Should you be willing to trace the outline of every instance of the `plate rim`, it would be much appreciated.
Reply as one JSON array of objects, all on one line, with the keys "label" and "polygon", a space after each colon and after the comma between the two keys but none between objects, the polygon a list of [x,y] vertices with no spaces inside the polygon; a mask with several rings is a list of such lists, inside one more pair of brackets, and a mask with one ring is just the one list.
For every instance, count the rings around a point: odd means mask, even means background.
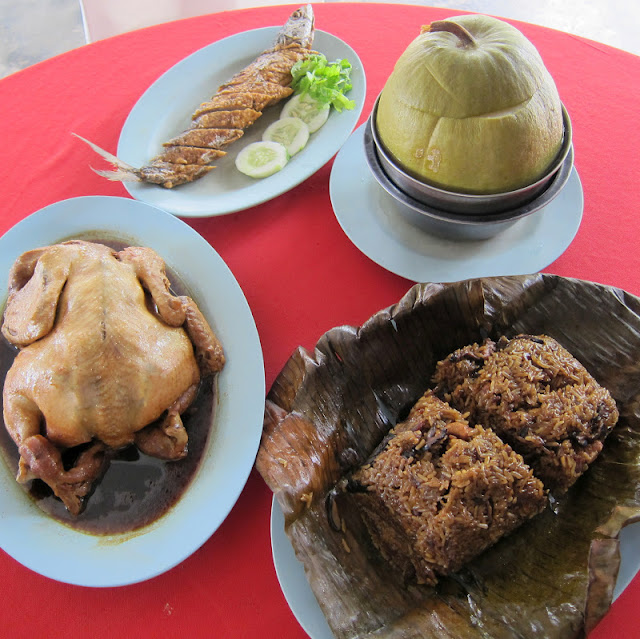
[{"label": "plate rim", "polygon": [[[530,216],[516,222],[513,226],[494,237],[483,240],[453,240],[440,238],[404,220],[399,223],[415,233],[415,237],[432,248],[445,247],[462,252],[462,247],[487,246],[486,255],[491,254],[491,262],[487,264],[478,259],[476,266],[470,258],[455,267],[451,259],[431,258],[419,253],[405,243],[401,237],[383,228],[374,211],[366,210],[364,214],[371,224],[353,223],[354,212],[350,213],[340,203],[344,177],[344,165],[348,164],[351,169],[350,196],[352,201],[362,201],[367,198],[369,189],[375,189],[379,210],[398,211],[403,206],[394,200],[376,181],[366,162],[364,147],[365,122],[354,131],[338,153],[332,168],[329,187],[331,201],[334,214],[342,229],[354,246],[375,263],[391,272],[414,282],[431,281],[457,281],[470,278],[509,275],[521,275],[540,271],[559,258],[573,241],[579,229],[584,214],[584,193],[578,172],[574,165],[565,188],[574,189],[578,198],[562,242],[556,242],[553,252],[546,246],[544,255],[539,255],[541,247],[535,244],[536,236],[530,233],[525,234],[518,247],[538,249],[537,264],[507,268],[500,266],[496,256],[496,244],[502,242],[503,238],[534,224],[552,224],[544,217],[551,211],[555,211],[562,203],[562,192],[534,216]],[[386,245],[372,248],[365,236],[376,232]],[[392,257],[389,249],[397,248],[403,253]],[[452,276],[445,276],[445,267],[452,272]],[[558,234],[554,225],[554,240]],[[363,197],[357,197],[354,190]],[[439,272],[434,276],[434,269]]]},{"label": "plate rim", "polygon": [[[153,248],[167,244],[175,245],[167,255],[159,253],[185,282],[206,315],[213,318],[214,329],[221,337],[225,351],[235,353],[218,377],[218,404],[204,457],[192,482],[178,501],[159,519],[138,531],[120,534],[100,536],[74,530],[42,512],[16,483],[4,461],[0,461],[1,472],[9,481],[0,480],[0,545],[7,554],[28,569],[59,582],[89,587],[115,587],[144,581],[167,571],[182,562],[204,544],[222,524],[239,498],[251,473],[261,436],[265,393],[264,360],[257,327],[246,298],[232,272],[212,246],[185,222],[156,207],[132,199],[113,196],[90,195],[71,198],[52,203],[24,218],[0,237],[0,274],[7,275],[8,267],[23,250],[44,244],[30,239],[36,230],[36,237],[51,237],[50,243],[78,235],[93,238],[103,232],[115,238],[140,240]],[[224,420],[242,419],[243,438],[241,459],[235,458],[232,477],[223,484],[208,485],[225,469],[212,468],[220,456],[217,450],[234,441]],[[204,282],[192,282],[193,273],[187,259],[197,262],[195,269],[214,269],[221,292],[212,293],[201,299]],[[210,312],[210,305],[222,294],[228,296],[229,308],[238,313],[232,320]],[[190,249],[183,265],[171,259],[186,247]],[[184,532],[175,548],[168,545],[169,538],[175,539],[176,530]],[[40,540],[47,536],[46,547],[33,547],[29,540]],[[106,210],[112,215],[99,223],[94,218]],[[246,388],[234,388],[240,378],[246,381]],[[78,215],[86,205],[91,214],[85,217]],[[145,242],[142,236],[146,231],[151,241]],[[148,221],[155,223],[149,231]]]},{"label": "plate rim", "polygon": [[[334,636],[304,573],[304,566],[297,558],[292,544],[284,529],[284,516],[275,495],[273,494],[270,511],[270,533],[273,563],[280,588],[290,610],[299,624],[311,639],[333,639]],[[294,580],[290,579],[291,575],[290,568],[292,560],[296,561],[294,572]],[[306,603],[296,597],[303,597],[310,603]]]}]

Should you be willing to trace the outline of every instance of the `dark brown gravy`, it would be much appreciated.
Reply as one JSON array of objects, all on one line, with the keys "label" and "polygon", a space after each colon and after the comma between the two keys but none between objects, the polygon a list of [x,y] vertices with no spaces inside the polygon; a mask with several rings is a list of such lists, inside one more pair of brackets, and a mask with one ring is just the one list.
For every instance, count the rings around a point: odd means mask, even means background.
[{"label": "dark brown gravy", "polygon": [[[42,510],[61,522],[75,529],[98,535],[132,532],[157,520],[177,502],[189,485],[196,473],[202,458],[210,433],[216,403],[215,380],[209,377],[202,381],[197,398],[181,417],[189,436],[188,453],[183,460],[167,462],[143,454],[133,445],[116,452],[104,476],[97,484],[94,491],[85,501],[86,506],[82,513],[76,517],[70,515],[62,503],[42,480],[33,480],[23,485],[24,489]],[[17,448],[7,431],[3,420],[0,429],[0,452],[15,477],[17,472],[19,456]],[[0,384],[4,386],[5,377],[18,351],[0,336]],[[172,285],[172,290],[178,294],[186,294],[186,287],[168,268],[167,273]],[[119,251],[125,244],[102,241]]]}]

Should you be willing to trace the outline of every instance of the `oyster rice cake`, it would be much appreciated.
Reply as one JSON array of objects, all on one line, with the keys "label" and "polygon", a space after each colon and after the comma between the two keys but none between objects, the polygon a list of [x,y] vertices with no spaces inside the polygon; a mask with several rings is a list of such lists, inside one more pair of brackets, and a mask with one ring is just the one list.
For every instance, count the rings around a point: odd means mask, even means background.
[{"label": "oyster rice cake", "polygon": [[396,425],[368,461],[345,482],[344,490],[360,513],[375,545],[385,559],[402,572],[405,580],[434,585],[439,577],[456,571],[481,552],[543,510],[547,502],[543,485],[518,455],[489,429],[472,425],[460,414],[428,390],[414,406],[406,420]]},{"label": "oyster rice cake", "polygon": [[459,410],[470,413],[470,420],[489,428],[519,453],[551,492],[561,495],[583,474],[602,450],[604,440],[618,420],[618,409],[610,393],[597,382],[581,363],[555,340],[547,336],[518,335],[512,339],[502,337],[496,342],[488,339],[483,343],[466,346],[452,353],[438,364],[433,379],[436,394]]}]

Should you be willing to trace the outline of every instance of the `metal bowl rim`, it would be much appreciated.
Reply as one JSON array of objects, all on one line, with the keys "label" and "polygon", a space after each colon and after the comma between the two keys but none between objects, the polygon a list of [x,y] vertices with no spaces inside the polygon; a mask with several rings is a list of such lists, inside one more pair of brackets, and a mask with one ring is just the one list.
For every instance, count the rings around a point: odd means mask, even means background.
[{"label": "metal bowl rim", "polygon": [[365,126],[364,136],[365,156],[370,169],[380,186],[396,200],[417,212],[440,221],[463,225],[478,226],[514,221],[521,219],[537,211],[548,204],[560,191],[566,183],[573,168],[574,153],[572,143],[568,148],[564,160],[546,190],[534,199],[525,204],[506,211],[493,214],[479,214],[471,215],[452,213],[426,205],[403,191],[393,183],[384,170],[377,154],[378,150],[375,144],[372,131],[371,118],[369,118]]},{"label": "metal bowl rim", "polygon": [[564,163],[572,145],[572,127],[570,117],[563,103],[561,102],[564,129],[562,145],[550,167],[538,180],[515,190],[498,192],[486,194],[470,193],[445,189],[421,180],[411,175],[401,168],[385,148],[378,135],[375,123],[378,105],[381,94],[378,94],[368,121],[370,125],[372,138],[377,150],[402,178],[414,185],[417,190],[421,189],[430,192],[431,197],[435,198],[439,196],[444,199],[454,197],[464,200],[480,202],[485,200],[513,198],[517,198],[520,194],[533,190],[554,175]]}]

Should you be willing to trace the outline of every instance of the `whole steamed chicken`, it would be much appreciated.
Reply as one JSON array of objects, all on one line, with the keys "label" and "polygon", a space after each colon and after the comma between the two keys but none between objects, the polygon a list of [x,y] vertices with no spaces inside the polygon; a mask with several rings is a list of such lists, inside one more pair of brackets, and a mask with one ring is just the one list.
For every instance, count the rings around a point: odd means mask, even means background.
[{"label": "whole steamed chicken", "polygon": [[[222,346],[191,298],[171,294],[163,260],[150,248],[128,247],[118,252],[104,245],[82,241],[71,241],[29,251],[18,257],[9,275],[9,294],[2,327],[4,338],[20,349],[6,377],[4,388],[4,422],[19,451],[18,483],[38,478],[47,483],[71,513],[78,514],[95,481],[105,472],[111,451],[134,443],[144,453],[172,461],[186,456],[188,437],[180,416],[196,397],[201,377],[221,371],[225,361]],[[69,461],[69,449],[78,453]]]}]

